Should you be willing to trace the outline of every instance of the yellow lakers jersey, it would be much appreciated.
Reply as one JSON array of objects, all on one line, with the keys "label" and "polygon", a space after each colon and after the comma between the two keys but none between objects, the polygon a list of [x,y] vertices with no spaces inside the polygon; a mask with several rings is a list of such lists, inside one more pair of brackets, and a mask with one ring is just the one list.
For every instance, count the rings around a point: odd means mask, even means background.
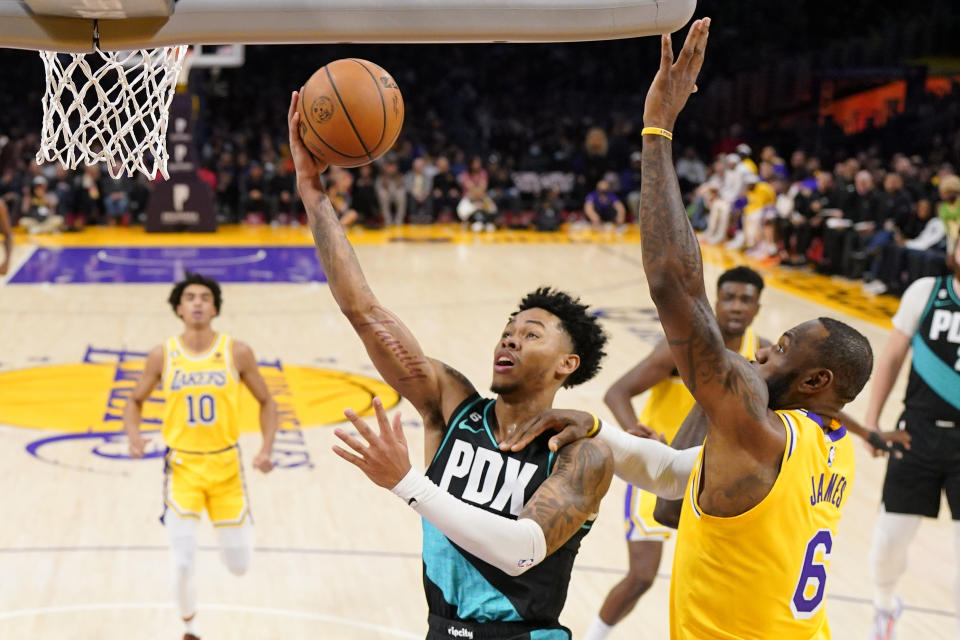
[{"label": "yellow lakers jersey", "polygon": [[213,344],[205,353],[196,354],[186,351],[177,336],[168,339],[164,345],[164,367],[161,381],[166,395],[162,431],[163,438],[167,446],[173,449],[192,452],[214,452],[233,446],[237,442],[239,430],[238,409],[240,391],[239,376],[233,363],[232,351],[233,341],[231,337],[219,332]]},{"label": "yellow lakers jersey", "polygon": [[[641,413],[640,422],[665,436],[668,443],[672,442],[682,423],[696,402],[678,374],[672,376],[654,385],[651,389],[649,398]],[[758,343],[752,328],[748,327],[743,334],[739,354],[749,360],[754,360]]]},{"label": "yellow lakers jersey", "polygon": [[714,517],[702,512],[698,503],[703,451],[689,479],[678,529],[670,596],[671,640],[827,640],[830,636],[824,603],[829,562],[842,509],[850,493],[855,470],[854,451],[845,428],[834,421],[825,432],[817,415],[802,410],[778,411],[787,435],[780,473],[766,498],[746,513],[731,517]]}]

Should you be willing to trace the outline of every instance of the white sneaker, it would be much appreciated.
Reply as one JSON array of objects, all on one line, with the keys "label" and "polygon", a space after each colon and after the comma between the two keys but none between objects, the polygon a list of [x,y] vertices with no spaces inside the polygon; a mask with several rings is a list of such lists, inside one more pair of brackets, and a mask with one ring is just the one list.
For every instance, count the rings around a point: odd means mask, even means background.
[{"label": "white sneaker", "polygon": [[878,280],[874,280],[870,282],[863,285],[862,289],[865,293],[873,295],[877,295],[885,293],[887,289],[887,287],[882,281]]},{"label": "white sneaker", "polygon": [[896,606],[894,610],[887,610],[875,608],[875,613],[870,633],[869,640],[896,640],[895,626],[897,621],[901,615],[903,610],[903,604],[899,596],[896,600]]}]

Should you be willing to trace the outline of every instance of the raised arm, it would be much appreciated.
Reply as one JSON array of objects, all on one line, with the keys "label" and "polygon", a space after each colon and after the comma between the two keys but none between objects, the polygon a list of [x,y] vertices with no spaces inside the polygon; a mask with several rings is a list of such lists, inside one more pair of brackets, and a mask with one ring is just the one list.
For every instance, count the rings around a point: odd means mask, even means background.
[{"label": "raised arm", "polygon": [[137,382],[125,406],[123,416],[123,426],[128,438],[128,442],[130,457],[139,458],[143,456],[146,446],[150,440],[143,438],[140,432],[143,405],[159,382],[162,374],[164,362],[164,352],[162,346],[157,346],[149,352],[145,364],[144,370]]},{"label": "raised arm", "polygon": [[253,459],[253,467],[265,473],[272,471],[273,465],[271,460],[274,441],[279,425],[276,403],[260,371],[254,354],[251,348],[243,342],[234,341],[232,350],[233,360],[242,382],[248,389],[260,405],[259,418],[259,423],[262,435],[262,447]]},{"label": "raised arm", "polygon": [[293,92],[288,115],[290,148],[296,169],[298,189],[306,210],[320,261],[335,301],[361,339],[372,362],[385,381],[415,406],[422,415],[431,415],[443,410],[441,415],[446,415],[473,390],[460,376],[426,357],[416,339],[398,317],[381,305],[369,287],[353,249],[323,188],[321,173],[326,167],[316,160],[304,146],[299,133],[298,92]]},{"label": "raised arm", "polygon": [[[638,418],[632,404],[632,398],[644,392],[669,377],[675,367],[669,345],[661,340],[647,357],[615,382],[604,395],[604,401],[613,414],[622,429],[635,435],[650,435],[637,432]],[[649,427],[644,426],[649,432]]]},{"label": "raised arm", "polygon": [[[785,433],[774,429],[768,416],[768,394],[766,385],[749,362],[725,348],[721,332],[705,292],[700,248],[685,212],[672,158],[670,138],[648,132],[643,138],[640,221],[643,261],[651,292],[679,372],[691,392],[710,418],[711,433],[717,432],[745,450],[762,452],[764,460],[782,449]],[[662,36],[661,65],[645,98],[644,128],[672,131],[677,116],[695,88],[695,82],[702,64],[709,26],[709,18],[693,22],[678,59],[674,64],[670,36]]]}]

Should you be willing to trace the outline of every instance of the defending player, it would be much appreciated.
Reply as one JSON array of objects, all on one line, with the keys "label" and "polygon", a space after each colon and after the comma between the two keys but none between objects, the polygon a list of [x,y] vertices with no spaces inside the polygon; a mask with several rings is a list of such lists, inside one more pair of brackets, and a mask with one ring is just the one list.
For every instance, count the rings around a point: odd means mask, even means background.
[{"label": "defending player", "polygon": [[[668,344],[665,340],[657,345],[651,354],[612,385],[605,395],[604,400],[624,431],[643,437],[658,437],[670,445],[695,402],[680,377]],[[630,613],[644,593],[652,586],[660,564],[663,542],[670,537],[671,529],[654,519],[655,495],[628,484],[625,499],[625,514],[629,564],[627,575],[611,589],[602,606],[599,614],[586,633],[583,640],[602,640],[607,637],[614,626]],[[759,346],[769,346],[769,341],[757,338],[750,326],[760,308],[759,302],[764,283],[760,275],[748,267],[739,266],[723,272],[717,282],[716,318],[722,332],[725,346],[752,361]],[[651,393],[638,421],[630,400],[649,389]],[[700,440],[688,446],[702,445],[702,435]]]},{"label": "defending player", "polygon": [[276,408],[250,347],[226,334],[215,332],[210,324],[221,308],[221,292],[217,281],[189,272],[184,280],[175,284],[168,301],[184,323],[184,332],[149,351],[144,370],[124,411],[124,428],[128,436],[131,457],[141,458],[149,441],[139,433],[143,404],[161,381],[166,395],[162,431],[163,440],[167,447],[164,470],[164,511],[160,521],[165,525],[174,561],[174,589],[178,609],[185,625],[184,640],[198,640],[195,561],[197,542],[197,528],[204,510],[218,533],[222,561],[235,576],[247,572],[253,551],[253,533],[238,445],[239,425],[238,408],[241,382],[249,389],[260,405],[260,426],[263,437],[262,447],[253,460],[253,467],[265,473],[272,469],[271,454],[278,421]]},{"label": "defending player", "polygon": [[[675,64],[669,35],[662,37],[661,66],[646,96],[644,115],[641,223],[643,261],[652,296],[681,376],[710,421],[704,447],[678,452],[659,442],[629,436],[618,429],[602,426],[597,435],[611,447],[618,476],[668,498],[684,496],[671,584],[671,637],[675,640],[821,640],[831,637],[824,605],[830,556],[842,509],[849,495],[855,467],[852,445],[839,418],[843,406],[855,398],[869,378],[873,356],[867,339],[844,323],[821,317],[790,329],[771,347],[759,349],[755,364],[727,349],[705,294],[700,249],[685,213],[671,155],[672,127],[693,89],[702,64],[710,20],[694,21]],[[589,433],[588,417],[579,412],[550,411],[522,426],[500,446],[514,451],[545,428],[570,427],[550,440],[553,447]]]},{"label": "defending player", "polygon": [[412,468],[398,422],[391,427],[378,404],[379,436],[353,414],[349,414],[369,446],[339,430],[338,435],[361,456],[336,448],[341,456],[357,465],[378,485],[391,489],[423,517],[424,584],[430,613],[428,638],[568,639],[571,633],[559,623],[572,567],[582,537],[587,533],[612,476],[612,463],[606,446],[591,439],[554,453],[547,449],[545,438],[518,454],[503,453],[496,447],[509,428],[551,405],[558,389],[588,381],[599,369],[606,337],[586,306],[566,294],[543,287],[525,297],[509,319],[494,349],[492,390],[496,398],[481,398],[472,383],[456,370],[426,356],[417,340],[396,316],[381,305],[369,288],[354,252],[323,189],[320,174],[324,168],[306,151],[298,133],[297,94],[293,95],[289,112],[290,146],[296,166],[298,185],[332,295],[364,344],[370,358],[383,378],[419,411],[425,427],[425,459],[430,461],[426,476]]}]

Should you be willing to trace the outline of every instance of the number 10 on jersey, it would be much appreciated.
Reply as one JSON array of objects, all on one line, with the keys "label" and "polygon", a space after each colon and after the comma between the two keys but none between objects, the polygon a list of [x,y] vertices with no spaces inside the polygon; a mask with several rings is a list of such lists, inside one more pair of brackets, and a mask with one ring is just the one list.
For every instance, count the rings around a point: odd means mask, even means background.
[{"label": "number 10 on jersey", "polygon": [[187,422],[188,426],[204,426],[213,424],[216,420],[215,400],[213,396],[209,394],[204,394],[197,396],[191,394],[186,395],[187,409]]}]

